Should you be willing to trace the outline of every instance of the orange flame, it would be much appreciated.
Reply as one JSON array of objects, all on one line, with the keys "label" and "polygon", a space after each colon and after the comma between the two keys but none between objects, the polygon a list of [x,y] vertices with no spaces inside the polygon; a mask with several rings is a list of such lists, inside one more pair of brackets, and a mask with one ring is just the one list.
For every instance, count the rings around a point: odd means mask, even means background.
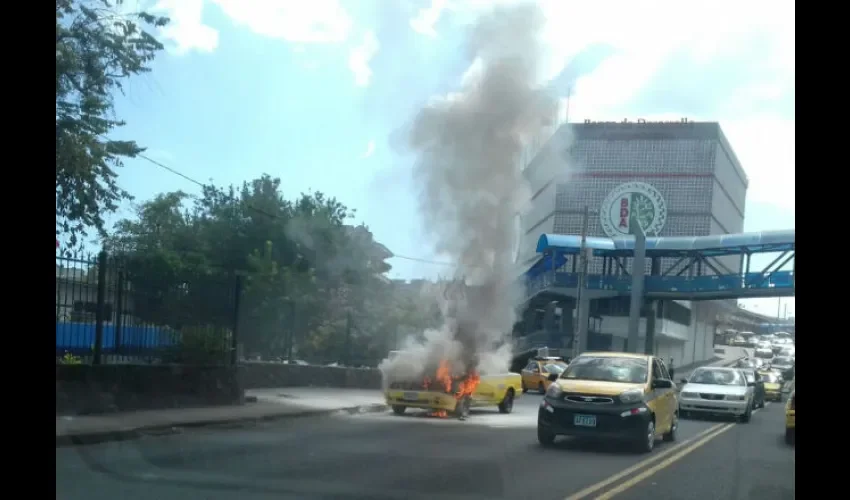
[{"label": "orange flame", "polygon": [[[464,397],[472,395],[480,382],[480,377],[478,373],[473,371],[464,376],[452,377],[450,363],[446,360],[442,360],[438,367],[433,381],[426,376],[422,382],[426,389],[431,386],[432,382],[446,393],[450,394],[454,393],[455,397],[459,400]],[[457,391],[453,393],[453,388],[456,384],[457,382]]]},{"label": "orange flame", "polygon": [[474,371],[469,373],[466,377],[460,380],[458,392],[455,395],[458,400],[466,396],[472,396],[472,395],[480,382],[480,376]]},{"label": "orange flame", "polygon": [[450,365],[448,361],[444,360],[440,362],[436,372],[435,380],[446,393],[452,393],[452,380],[451,376]]}]

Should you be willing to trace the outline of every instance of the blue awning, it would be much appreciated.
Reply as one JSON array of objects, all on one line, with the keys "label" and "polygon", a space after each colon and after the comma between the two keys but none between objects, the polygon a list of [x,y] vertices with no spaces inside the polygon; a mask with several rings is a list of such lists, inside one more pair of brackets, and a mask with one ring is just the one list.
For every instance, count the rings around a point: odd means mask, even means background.
[{"label": "blue awning", "polygon": [[[675,256],[698,252],[708,255],[724,255],[739,254],[745,249],[750,252],[777,252],[795,249],[795,229],[789,230],[692,237],[647,237],[646,242],[647,256]],[[598,237],[587,237],[586,242],[587,247],[593,250],[595,255],[631,255],[634,249],[635,239],[631,237],[603,238]],[[581,245],[581,237],[576,235],[541,234],[536,249],[538,253],[553,250],[569,254],[577,254]]]},{"label": "blue awning", "polygon": [[547,271],[551,271],[559,268],[567,262],[568,259],[564,252],[553,252],[546,254],[533,264],[525,274],[529,278],[533,278]]}]

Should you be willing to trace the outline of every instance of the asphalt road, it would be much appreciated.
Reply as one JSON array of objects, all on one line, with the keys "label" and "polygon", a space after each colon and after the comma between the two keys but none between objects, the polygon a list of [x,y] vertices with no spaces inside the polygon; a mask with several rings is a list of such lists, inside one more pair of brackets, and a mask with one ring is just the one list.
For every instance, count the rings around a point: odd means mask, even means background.
[{"label": "asphalt road", "polygon": [[[722,421],[682,420],[677,443],[659,443],[651,455],[639,455],[617,445],[566,440],[559,441],[554,449],[542,449],[535,440],[536,410],[541,396],[529,393],[519,400],[512,415],[499,415],[495,410],[474,413],[468,421],[443,420],[414,415],[399,417],[387,414],[285,420],[251,427],[186,430],[175,434],[147,437],[137,440],[56,450],[57,499],[184,499],[194,498],[239,500],[262,499],[531,499],[535,500],[597,498],[613,491],[617,497],[654,500],[794,498],[794,449],[783,444],[782,405],[773,404],[755,414],[751,423],[726,426]],[[708,440],[690,451],[700,441],[696,437]]]}]

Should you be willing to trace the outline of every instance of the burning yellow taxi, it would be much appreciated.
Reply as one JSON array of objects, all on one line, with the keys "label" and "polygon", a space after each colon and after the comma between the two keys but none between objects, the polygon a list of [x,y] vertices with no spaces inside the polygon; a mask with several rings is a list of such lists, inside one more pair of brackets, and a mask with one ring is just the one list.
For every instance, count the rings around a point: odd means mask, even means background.
[{"label": "burning yellow taxi", "polygon": [[441,366],[433,379],[426,377],[420,382],[390,382],[385,392],[386,401],[396,415],[401,415],[409,408],[427,409],[441,415],[451,414],[460,418],[468,416],[470,408],[490,406],[497,406],[501,413],[511,413],[515,399],[522,393],[522,379],[518,373],[510,373],[480,376],[473,374],[463,377],[449,377],[447,368]]}]

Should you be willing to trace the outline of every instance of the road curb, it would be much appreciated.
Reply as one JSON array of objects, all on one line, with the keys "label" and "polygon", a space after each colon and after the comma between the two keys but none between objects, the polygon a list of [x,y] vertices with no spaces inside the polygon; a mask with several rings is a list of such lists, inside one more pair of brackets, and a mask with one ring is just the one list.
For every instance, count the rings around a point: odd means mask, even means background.
[{"label": "road curb", "polygon": [[383,404],[370,404],[343,408],[327,409],[308,409],[301,411],[285,413],[278,413],[259,416],[201,420],[171,424],[143,426],[127,429],[107,430],[56,436],[56,447],[82,446],[110,442],[131,440],[146,436],[155,436],[179,433],[182,429],[212,427],[242,427],[272,421],[310,417],[380,413],[388,410],[390,406]]}]

